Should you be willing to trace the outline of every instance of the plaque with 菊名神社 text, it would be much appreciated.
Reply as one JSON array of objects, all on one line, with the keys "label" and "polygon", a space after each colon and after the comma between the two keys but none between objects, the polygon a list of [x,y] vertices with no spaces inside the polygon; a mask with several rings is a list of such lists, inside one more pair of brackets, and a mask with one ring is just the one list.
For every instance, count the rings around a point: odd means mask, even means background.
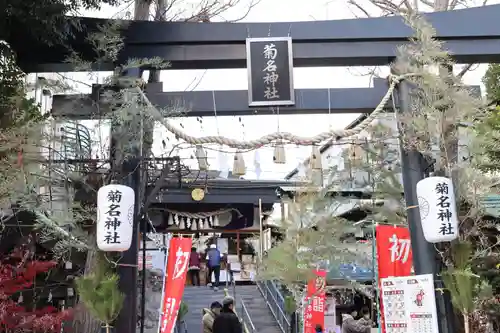
[{"label": "plaque with \u83ca\u540d\u795e\u793e text", "polygon": [[247,38],[246,44],[248,80],[249,84],[248,88],[249,106],[281,106],[294,105],[295,101],[293,83],[293,65],[292,42],[291,37],[269,37],[265,38]]}]

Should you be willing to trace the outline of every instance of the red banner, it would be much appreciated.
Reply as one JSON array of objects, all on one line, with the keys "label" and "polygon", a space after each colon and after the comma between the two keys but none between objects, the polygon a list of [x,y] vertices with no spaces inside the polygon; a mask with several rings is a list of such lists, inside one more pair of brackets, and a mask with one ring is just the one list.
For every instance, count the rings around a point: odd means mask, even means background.
[{"label": "red banner", "polygon": [[191,250],[192,242],[192,238],[171,238],[167,262],[166,276],[164,280],[161,311],[160,326],[159,333],[173,333],[178,312],[183,295]]},{"label": "red banner", "polygon": [[[405,276],[411,275],[412,267],[412,254],[409,229],[405,227],[400,227],[384,225],[376,225],[376,232],[377,259],[378,267],[378,279],[379,291],[380,289],[380,279],[388,277]],[[383,309],[380,295],[379,294],[380,314],[382,332],[385,332],[385,327],[383,317]]]},{"label": "red banner", "polygon": [[325,296],[326,278],[327,273],[324,269],[315,271],[316,278],[309,281],[307,289],[307,295],[305,300],[306,304],[306,308],[304,312],[304,333],[315,333],[315,327],[319,324],[323,329],[324,327]]}]

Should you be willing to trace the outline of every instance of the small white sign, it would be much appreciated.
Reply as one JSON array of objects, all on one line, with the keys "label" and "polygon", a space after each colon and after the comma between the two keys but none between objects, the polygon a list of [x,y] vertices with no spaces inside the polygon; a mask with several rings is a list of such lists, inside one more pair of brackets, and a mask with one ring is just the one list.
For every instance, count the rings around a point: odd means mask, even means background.
[{"label": "small white sign", "polygon": [[434,333],[439,332],[435,296],[434,282],[432,274],[425,274],[405,277],[391,277],[381,279],[381,290],[383,310],[383,316],[386,333],[397,333],[401,332],[410,333]]}]

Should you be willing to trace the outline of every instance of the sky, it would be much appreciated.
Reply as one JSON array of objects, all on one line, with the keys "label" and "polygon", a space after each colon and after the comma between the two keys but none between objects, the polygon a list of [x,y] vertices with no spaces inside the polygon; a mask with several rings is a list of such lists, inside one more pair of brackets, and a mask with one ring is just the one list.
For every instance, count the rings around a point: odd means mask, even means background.
[{"label": "sky", "polygon": [[[291,132],[303,136],[313,136],[330,128],[342,129],[358,117],[358,114],[328,114],[324,115],[250,116],[240,117],[204,117],[201,124],[196,118],[184,118],[176,123],[182,123],[183,129],[192,135],[202,136],[209,135],[221,135],[237,139],[254,139],[279,130]],[[243,22],[269,22],[331,20],[351,18],[362,14],[348,5],[346,0],[261,0],[250,12]],[[162,71],[160,78],[163,83],[163,91],[214,90],[247,90],[246,69],[226,69],[224,70],[168,70]],[[294,85],[295,89],[308,88],[343,88],[366,87],[371,86],[371,78],[366,75],[368,68],[327,67],[329,68],[294,68]],[[310,156],[312,148],[289,145],[286,148],[286,164],[279,165],[272,163],[273,147],[265,147],[258,150],[261,173],[260,179],[282,179],[301,162]],[[216,146],[207,146],[208,160],[212,169],[224,170],[232,166],[233,148],[222,148],[226,153],[219,153]],[[94,151],[104,158],[107,148],[108,129],[101,126],[99,130],[94,122],[84,122],[93,131],[95,140]],[[81,13],[86,16],[107,18],[126,15],[127,11],[133,13],[133,4],[131,2],[120,9],[107,7],[97,12],[85,11]],[[155,130],[155,138],[153,153],[157,156],[167,153],[170,149],[163,150],[162,140],[170,143],[176,141],[160,125]],[[102,73],[99,77],[83,73],[68,73],[64,75],[89,84],[100,82],[107,73]],[[467,74],[463,80],[470,85],[479,85],[486,66],[482,65]],[[244,154],[247,170],[246,179],[256,179],[255,152]],[[230,20],[241,16],[249,0],[240,0],[242,5],[227,12],[216,20]],[[196,168],[196,161],[190,157],[194,155],[194,147],[179,150],[180,155],[189,167]],[[199,1],[193,0],[182,0],[184,8],[189,8]],[[76,84],[81,92],[87,92],[89,88],[81,84]],[[368,10],[376,17],[378,11],[367,5]],[[387,75],[388,68],[380,68],[381,75]],[[271,34],[272,36],[272,23],[269,24]],[[369,1],[359,2],[365,4]]]}]

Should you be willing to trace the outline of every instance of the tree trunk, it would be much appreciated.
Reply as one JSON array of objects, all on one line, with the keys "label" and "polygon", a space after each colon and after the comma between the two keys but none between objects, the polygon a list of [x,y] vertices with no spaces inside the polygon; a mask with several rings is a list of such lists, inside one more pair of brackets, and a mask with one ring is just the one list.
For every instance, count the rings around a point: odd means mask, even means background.
[{"label": "tree trunk", "polygon": [[[100,332],[101,328],[101,323],[91,315],[89,311],[85,307],[83,303],[79,303],[75,309],[74,317],[73,322],[73,333],[96,333]],[[97,262],[97,255],[96,250],[89,250],[87,254],[84,273],[86,275],[94,272]],[[95,244],[96,240],[95,234],[91,234],[89,237],[90,244]]]}]

